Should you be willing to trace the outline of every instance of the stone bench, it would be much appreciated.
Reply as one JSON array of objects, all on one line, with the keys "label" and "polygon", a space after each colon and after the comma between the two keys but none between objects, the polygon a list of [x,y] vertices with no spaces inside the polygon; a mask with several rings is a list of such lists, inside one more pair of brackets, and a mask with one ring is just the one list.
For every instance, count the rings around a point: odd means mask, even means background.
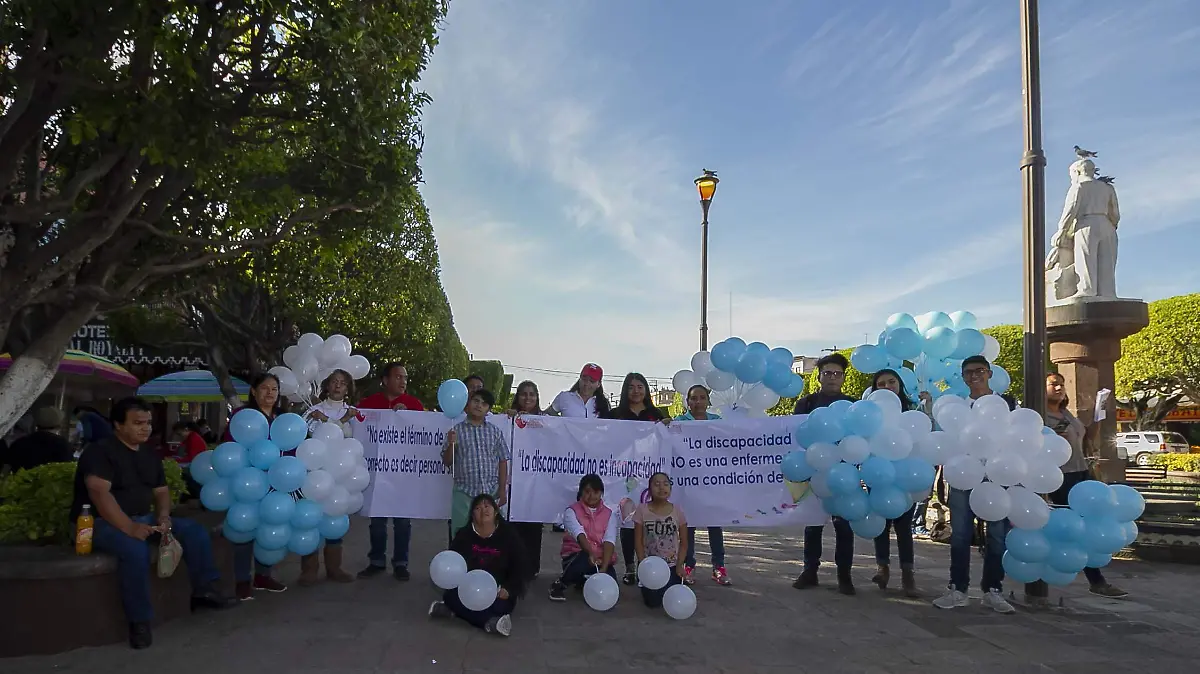
[{"label": "stone bench", "polygon": [[[4,616],[4,628],[0,630],[0,657],[52,654],[87,646],[97,646],[123,642],[128,639],[128,625],[119,594],[116,558],[99,553],[79,557],[67,546],[0,545],[0,615]],[[151,569],[151,595],[155,610],[155,623],[160,624],[189,613],[191,590],[186,562],[182,562],[170,579],[160,579]],[[233,585],[232,545],[218,532],[222,514],[181,507],[173,514],[201,521],[212,533],[214,562],[222,574],[222,591],[231,592]]]}]

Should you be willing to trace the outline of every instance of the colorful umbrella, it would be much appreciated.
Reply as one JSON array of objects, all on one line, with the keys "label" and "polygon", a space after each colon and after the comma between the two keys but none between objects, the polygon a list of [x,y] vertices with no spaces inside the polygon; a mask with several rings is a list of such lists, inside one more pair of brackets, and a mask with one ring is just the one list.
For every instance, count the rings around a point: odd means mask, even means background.
[{"label": "colorful umbrella", "polygon": [[[209,370],[191,370],[168,374],[149,381],[137,389],[137,395],[150,401],[160,402],[220,402],[224,400],[218,380]],[[231,378],[239,398],[246,399],[249,393],[249,384],[237,378]]]},{"label": "colorful umbrella", "polygon": [[[88,386],[86,379],[96,377],[115,384],[119,387],[134,388],[138,386],[138,379],[122,367],[111,361],[82,351],[68,350],[60,361],[55,380],[65,384]],[[9,353],[0,354],[0,371],[6,370],[14,363]]]}]

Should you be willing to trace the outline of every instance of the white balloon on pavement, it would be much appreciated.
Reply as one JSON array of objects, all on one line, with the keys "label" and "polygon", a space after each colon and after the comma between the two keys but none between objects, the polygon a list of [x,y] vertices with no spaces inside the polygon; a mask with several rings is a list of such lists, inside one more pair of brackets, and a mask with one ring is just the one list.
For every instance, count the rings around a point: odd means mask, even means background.
[{"label": "white balloon on pavement", "polygon": [[494,577],[484,569],[478,569],[467,572],[458,585],[457,590],[460,602],[467,608],[473,611],[482,611],[490,607],[496,601],[499,588]]},{"label": "white balloon on pavement", "polygon": [[656,556],[648,556],[637,566],[637,578],[644,587],[651,590],[657,590],[666,586],[669,581],[671,572],[669,566],[665,560]]},{"label": "white balloon on pavement", "polygon": [[696,610],[697,602],[694,592],[684,584],[670,586],[664,594],[663,601],[663,606],[667,614],[672,618],[678,620],[684,620],[692,616]]},{"label": "white balloon on pavement", "polygon": [[616,580],[606,573],[593,573],[584,584],[583,593],[585,601],[590,608],[597,611],[608,611],[616,605],[620,595],[620,590]]},{"label": "white balloon on pavement", "polygon": [[448,590],[457,588],[468,572],[467,563],[460,553],[452,550],[444,550],[435,555],[430,564],[430,577],[434,584],[441,589]]}]

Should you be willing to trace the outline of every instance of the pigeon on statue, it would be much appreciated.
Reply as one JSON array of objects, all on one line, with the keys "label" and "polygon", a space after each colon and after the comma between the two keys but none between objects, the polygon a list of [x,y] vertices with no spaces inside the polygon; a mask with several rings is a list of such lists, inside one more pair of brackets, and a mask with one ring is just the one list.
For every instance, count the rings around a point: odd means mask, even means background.
[{"label": "pigeon on statue", "polygon": [[1099,153],[1083,149],[1079,146],[1075,144],[1074,148],[1076,155],[1081,159],[1089,158],[1098,156]]},{"label": "pigeon on statue", "polygon": [[1110,185],[1115,181],[1115,177],[1109,176],[1099,176],[1095,179]]}]

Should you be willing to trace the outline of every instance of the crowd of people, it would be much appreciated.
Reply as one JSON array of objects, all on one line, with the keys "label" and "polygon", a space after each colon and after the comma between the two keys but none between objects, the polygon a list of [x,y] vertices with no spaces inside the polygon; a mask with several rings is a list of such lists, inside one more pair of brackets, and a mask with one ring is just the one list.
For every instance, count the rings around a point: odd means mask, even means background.
[{"label": "crowd of people", "polygon": [[[113,405],[110,436],[88,446],[78,461],[72,519],[86,503],[98,515],[93,545],[119,559],[121,592],[130,626],[130,642],[136,649],[151,645],[147,541],[170,533],[181,543],[191,577],[196,607],[224,608],[254,597],[256,592],[281,592],[288,589],[274,577],[271,568],[254,560],[252,544],[234,545],[236,597],[226,598],[218,592],[208,532],[186,518],[173,517],[160,459],[144,447],[151,428],[150,406],[133,397]],[[506,434],[486,420],[497,402],[480,377],[470,376],[465,418],[448,431],[441,458],[454,477],[448,545],[465,558],[469,570],[484,569],[494,576],[498,589],[494,604],[481,612],[467,608],[451,590],[429,608],[430,617],[454,616],[491,633],[509,636],[516,604],[540,572],[544,524],[507,522],[500,513],[508,499],[511,451]],[[671,583],[657,590],[641,589],[646,606],[660,606],[667,586],[696,583],[696,535],[681,507],[670,502],[671,478],[659,472],[650,478],[648,503],[623,502],[614,510],[604,503],[604,482],[596,475],[582,476],[575,502],[566,506],[556,526],[561,567],[549,588],[549,599],[559,602],[596,572],[617,576],[619,546],[625,585],[638,585],[637,565],[649,556],[661,557],[671,569]],[[638,372],[626,375],[616,406],[611,406],[602,386],[603,369],[588,363],[572,386],[543,409],[537,385],[528,380],[518,384],[508,415],[550,415],[663,423],[719,420],[710,409],[709,391],[699,384],[686,392],[687,411],[671,419],[651,402],[649,383]],[[306,414],[311,427],[324,422],[347,424],[365,409],[424,411],[423,403],[407,392],[407,371],[401,363],[389,363],[380,369],[382,390],[351,405],[355,385],[350,374],[337,370],[323,381],[319,400]],[[970,578],[970,550],[977,532],[968,492],[946,488],[939,477],[935,495],[951,514],[949,589],[932,604],[946,610],[966,605]],[[388,524],[392,528],[391,575],[398,580],[409,581],[411,522],[408,518],[370,518],[370,549],[358,579],[370,579],[388,572]],[[891,581],[890,534],[895,533],[903,593],[918,597],[914,571],[914,522],[927,506],[922,502],[891,521],[875,542],[877,569],[872,582],[885,589]],[[1062,489],[1047,498],[1063,504],[1070,486],[1089,477],[1083,451],[1084,426],[1068,412],[1061,376],[1048,375],[1046,424],[1069,440],[1073,451]],[[983,604],[1000,613],[1012,613],[1013,607],[1001,596],[1006,521],[984,523]],[[854,400],[842,391],[848,362],[836,353],[818,361],[819,390],[796,401],[795,414],[806,414],[840,400]],[[853,533],[845,520],[833,517],[838,591],[852,596]],[[286,410],[277,378],[263,373],[252,381],[248,405],[271,420]],[[805,528],[803,551],[804,569],[793,585],[802,590],[819,585],[823,526]],[[962,373],[974,399],[990,394],[991,364],[977,355],[962,362]],[[909,409],[931,410],[928,393],[912,403],[897,372],[885,369],[873,375],[872,388],[893,390]],[[722,528],[708,528],[712,582],[729,586]],[[342,540],[328,540],[323,549],[326,579],[349,583],[355,578],[343,570]],[[1110,597],[1124,596],[1095,568],[1086,570],[1092,593]],[[319,552],[301,558],[301,586],[319,581]],[[181,427],[182,443],[190,450],[197,428]],[[1045,587],[1033,583],[1025,589],[1031,597],[1045,596]]]}]

